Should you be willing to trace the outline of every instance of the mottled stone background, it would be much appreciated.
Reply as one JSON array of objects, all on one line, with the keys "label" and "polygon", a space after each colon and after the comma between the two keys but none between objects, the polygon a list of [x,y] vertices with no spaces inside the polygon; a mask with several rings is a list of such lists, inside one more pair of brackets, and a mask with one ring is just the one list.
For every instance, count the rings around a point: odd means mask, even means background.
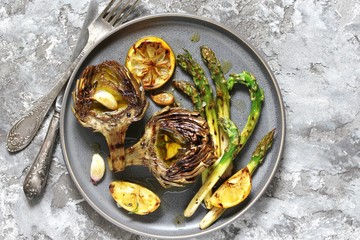
[{"label": "mottled stone background", "polygon": [[[204,16],[226,25],[238,32],[259,50],[274,72],[280,86],[286,108],[287,126],[286,146],[281,164],[271,185],[261,199],[242,217],[227,227],[201,239],[359,239],[360,233],[360,93],[360,49],[359,45],[360,23],[360,2],[356,0],[335,1],[323,0],[275,0],[265,1],[253,0],[237,1],[197,0],[142,0],[137,14],[142,16],[156,13],[173,12],[189,13]],[[8,154],[5,145],[5,138],[13,122],[55,83],[56,79],[65,69],[82,24],[89,1],[61,0],[0,0],[0,99],[1,105],[0,124],[0,239],[148,239],[122,230],[107,222],[88,205],[76,190],[65,167],[59,145],[56,149],[46,192],[40,203],[29,203],[23,195],[22,184],[29,165],[35,157],[46,132],[48,118],[31,145],[19,154]]]}]

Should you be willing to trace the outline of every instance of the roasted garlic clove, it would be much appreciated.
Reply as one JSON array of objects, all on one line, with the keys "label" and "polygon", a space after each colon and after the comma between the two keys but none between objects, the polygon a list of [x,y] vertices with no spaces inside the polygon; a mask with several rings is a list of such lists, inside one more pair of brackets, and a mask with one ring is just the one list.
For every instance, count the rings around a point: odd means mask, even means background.
[{"label": "roasted garlic clove", "polygon": [[100,154],[97,153],[92,156],[92,160],[90,168],[90,172],[91,182],[95,185],[102,179],[105,173],[105,164],[104,160]]},{"label": "roasted garlic clove", "polygon": [[92,97],[92,99],[96,100],[98,102],[108,109],[111,110],[116,110],[118,107],[118,103],[115,97],[110,93],[104,90],[99,90],[101,91],[97,91]]},{"label": "roasted garlic clove", "polygon": [[151,98],[157,105],[162,106],[168,106],[173,104],[175,100],[174,95],[168,92],[163,92],[152,95],[152,93]]}]

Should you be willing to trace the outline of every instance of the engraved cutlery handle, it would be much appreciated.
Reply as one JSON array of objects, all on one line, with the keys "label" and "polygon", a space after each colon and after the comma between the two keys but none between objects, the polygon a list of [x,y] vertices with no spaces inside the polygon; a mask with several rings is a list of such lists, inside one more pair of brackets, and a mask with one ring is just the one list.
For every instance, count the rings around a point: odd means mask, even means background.
[{"label": "engraved cutlery handle", "polygon": [[57,83],[50,91],[50,92],[37,101],[31,109],[22,117],[15,123],[9,132],[7,138],[7,150],[10,152],[16,152],[21,150],[25,148],[32,140],[36,134],[46,115],[55,99],[58,95],[60,91],[67,82],[72,73],[80,59],[83,54],[80,54],[72,63],[68,68],[65,73]]},{"label": "engraved cutlery handle", "polygon": [[47,180],[51,163],[53,150],[55,143],[59,127],[59,119],[60,115],[59,112],[55,112],[51,120],[48,131],[44,140],[44,142],[35,160],[31,166],[23,184],[23,190],[27,198],[31,199],[40,195],[45,187]]}]

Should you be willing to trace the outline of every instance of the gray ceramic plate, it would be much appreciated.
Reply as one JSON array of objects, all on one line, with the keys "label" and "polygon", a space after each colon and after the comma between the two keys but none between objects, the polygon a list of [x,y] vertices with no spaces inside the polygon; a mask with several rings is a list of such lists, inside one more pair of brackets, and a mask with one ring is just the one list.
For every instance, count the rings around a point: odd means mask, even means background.
[{"label": "gray ceramic plate", "polygon": [[[162,238],[186,238],[198,236],[219,229],[238,218],[254,204],[269,184],[280,160],[284,143],[285,129],[285,122],[283,105],[279,88],[274,77],[266,63],[252,47],[239,36],[224,27],[209,20],[193,16],[176,14],[162,14],[138,19],[127,23],[100,41],[79,64],[72,77],[66,90],[61,117],[61,142],[64,158],[69,172],[79,191],[90,205],[105,218],[117,226],[140,235]],[[87,65],[94,65],[106,60],[117,60],[123,63],[128,50],[138,38],[148,35],[156,35],[166,40],[171,46],[175,53],[182,53],[184,48],[189,50],[195,60],[202,64],[199,52],[200,45],[207,45],[215,51],[220,61],[233,64],[230,73],[238,73],[244,70],[250,71],[257,77],[259,84],[265,91],[265,100],[262,113],[257,127],[249,141],[235,161],[235,167],[239,169],[246,165],[258,141],[269,131],[273,128],[277,129],[274,143],[264,162],[253,177],[253,189],[247,200],[241,204],[227,211],[219,220],[206,230],[200,230],[198,224],[207,211],[201,205],[192,218],[185,219],[182,214],[188,203],[200,185],[200,181],[185,188],[163,189],[145,167],[129,167],[123,172],[115,174],[107,170],[104,180],[94,187],[89,178],[89,170],[94,147],[99,144],[103,157],[107,157],[108,151],[104,138],[100,135],[80,126],[71,111],[72,102],[71,93],[74,89],[75,81]],[[119,179],[124,179],[140,183],[152,190],[162,199],[161,207],[153,213],[146,216],[132,215],[117,207],[109,192],[108,188],[110,181]],[[241,130],[246,121],[250,107],[250,101],[247,89],[239,85],[232,91],[231,108],[232,118]],[[143,120],[132,125],[126,134],[128,138],[139,138],[143,131],[143,127],[146,122],[158,108],[149,99],[150,105]],[[176,98],[184,107],[191,108],[191,104],[186,97],[174,91]],[[177,66],[173,79],[192,80]],[[199,37],[198,43],[191,41],[195,35]],[[173,91],[171,84],[167,84],[164,88]]]}]

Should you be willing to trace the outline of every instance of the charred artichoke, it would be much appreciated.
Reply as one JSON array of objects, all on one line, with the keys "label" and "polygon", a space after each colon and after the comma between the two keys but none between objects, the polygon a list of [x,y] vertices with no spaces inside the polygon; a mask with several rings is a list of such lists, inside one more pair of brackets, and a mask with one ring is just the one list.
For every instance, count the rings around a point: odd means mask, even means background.
[{"label": "charred artichoke", "polygon": [[124,169],[125,165],[125,150],[124,146],[125,136],[128,127],[132,122],[140,120],[144,114],[148,105],[142,85],[136,81],[128,70],[116,61],[106,61],[95,66],[89,66],[84,69],[80,78],[76,83],[76,88],[73,93],[74,105],[73,110],[74,114],[78,120],[84,127],[88,127],[103,134],[106,139],[110,153],[108,160],[109,169],[116,172]]},{"label": "charred artichoke", "polygon": [[127,166],[134,165],[143,165],[148,167],[163,187],[178,186],[183,186],[186,184],[194,182],[196,177],[212,164],[216,159],[214,152],[214,146],[210,136],[209,129],[206,120],[197,112],[190,111],[179,107],[166,107],[154,114],[145,127],[145,132],[142,138],[134,145],[126,149],[125,160]]}]

